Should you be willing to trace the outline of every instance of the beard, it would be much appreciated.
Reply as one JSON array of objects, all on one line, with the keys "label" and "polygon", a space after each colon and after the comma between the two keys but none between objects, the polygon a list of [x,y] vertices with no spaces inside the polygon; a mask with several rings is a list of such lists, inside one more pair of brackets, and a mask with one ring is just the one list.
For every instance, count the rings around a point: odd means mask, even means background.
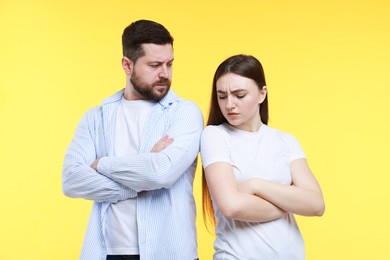
[{"label": "beard", "polygon": [[[171,81],[170,80],[166,78],[162,78],[152,83],[151,85],[142,81],[138,76],[134,70],[133,74],[130,79],[130,82],[138,93],[147,100],[150,100],[159,101],[166,96],[169,90],[171,85]],[[166,86],[162,88],[161,87],[161,86]]]}]

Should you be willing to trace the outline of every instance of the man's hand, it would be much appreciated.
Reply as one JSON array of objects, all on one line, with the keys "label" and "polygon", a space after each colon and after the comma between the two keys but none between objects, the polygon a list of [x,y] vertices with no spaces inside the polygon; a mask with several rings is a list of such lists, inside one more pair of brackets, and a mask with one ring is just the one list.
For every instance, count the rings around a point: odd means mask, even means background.
[{"label": "man's hand", "polygon": [[151,151],[152,153],[156,153],[160,152],[170,145],[173,141],[173,138],[169,138],[169,137],[170,136],[166,135],[160,139],[154,146]]},{"label": "man's hand", "polygon": [[[170,145],[173,141],[173,138],[169,138],[169,136],[167,135],[163,137],[154,145],[154,146],[151,151],[152,153],[156,153],[160,152]],[[91,168],[92,168],[97,171],[98,161],[99,163],[100,158],[99,158],[93,162],[91,166]]]},{"label": "man's hand", "polygon": [[97,171],[97,166],[100,159],[99,157],[98,159],[93,162],[91,166],[91,168],[92,168]]}]

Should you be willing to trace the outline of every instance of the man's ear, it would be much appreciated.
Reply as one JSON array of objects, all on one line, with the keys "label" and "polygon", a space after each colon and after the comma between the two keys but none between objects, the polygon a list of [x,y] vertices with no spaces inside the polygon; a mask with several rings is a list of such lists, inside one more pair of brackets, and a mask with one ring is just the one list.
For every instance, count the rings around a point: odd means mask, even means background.
[{"label": "man's ear", "polygon": [[133,68],[133,63],[130,59],[126,57],[122,57],[122,66],[126,74],[127,75],[131,75]]},{"label": "man's ear", "polygon": [[260,91],[260,95],[259,104],[261,104],[264,100],[266,98],[267,92],[267,88],[268,87],[264,86],[263,87]]}]

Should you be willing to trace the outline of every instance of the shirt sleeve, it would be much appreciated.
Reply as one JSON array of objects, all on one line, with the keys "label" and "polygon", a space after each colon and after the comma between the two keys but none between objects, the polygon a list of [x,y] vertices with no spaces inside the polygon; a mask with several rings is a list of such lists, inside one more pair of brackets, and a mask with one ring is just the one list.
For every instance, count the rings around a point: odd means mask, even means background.
[{"label": "shirt sleeve", "polygon": [[94,133],[97,119],[92,115],[97,113],[97,107],[87,112],[80,121],[76,130],[74,137],[69,145],[64,157],[62,176],[62,186],[64,194],[67,196],[75,198],[82,198],[99,202],[109,202],[116,203],[116,202],[136,197],[137,193],[133,190],[118,183],[94,170],[94,169],[89,166],[96,160],[96,150],[94,140]]},{"label": "shirt sleeve", "polygon": [[289,155],[289,160],[292,161],[297,159],[306,158],[306,156],[300,144],[296,138],[293,135],[289,134],[285,134],[284,137],[284,139],[288,147],[290,156]]},{"label": "shirt sleeve", "polygon": [[231,163],[231,161],[227,143],[227,141],[224,136],[222,131],[216,126],[207,126],[204,130],[201,137],[201,148],[200,152],[203,166],[205,168],[209,165],[216,162],[226,162]]},{"label": "shirt sleeve", "polygon": [[[159,153],[151,153],[151,152],[136,154],[123,157],[103,157],[99,160],[98,171],[104,175],[118,182],[139,192],[140,191],[154,190],[164,188],[169,188],[185,173],[190,169],[196,171],[193,167],[198,155],[199,151],[200,136],[203,129],[203,116],[199,108],[191,102],[183,102],[172,115],[172,122],[168,129],[163,133],[174,139],[173,143]],[[159,134],[162,130],[157,131]]]}]

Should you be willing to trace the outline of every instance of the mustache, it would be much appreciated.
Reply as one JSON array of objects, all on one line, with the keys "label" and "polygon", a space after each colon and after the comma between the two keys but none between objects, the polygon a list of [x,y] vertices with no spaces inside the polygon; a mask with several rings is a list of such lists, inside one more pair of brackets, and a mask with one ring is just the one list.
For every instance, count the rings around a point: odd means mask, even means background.
[{"label": "mustache", "polygon": [[164,79],[161,79],[153,83],[153,86],[157,86],[164,85],[169,86],[171,85],[171,81],[168,79],[162,78]]}]

